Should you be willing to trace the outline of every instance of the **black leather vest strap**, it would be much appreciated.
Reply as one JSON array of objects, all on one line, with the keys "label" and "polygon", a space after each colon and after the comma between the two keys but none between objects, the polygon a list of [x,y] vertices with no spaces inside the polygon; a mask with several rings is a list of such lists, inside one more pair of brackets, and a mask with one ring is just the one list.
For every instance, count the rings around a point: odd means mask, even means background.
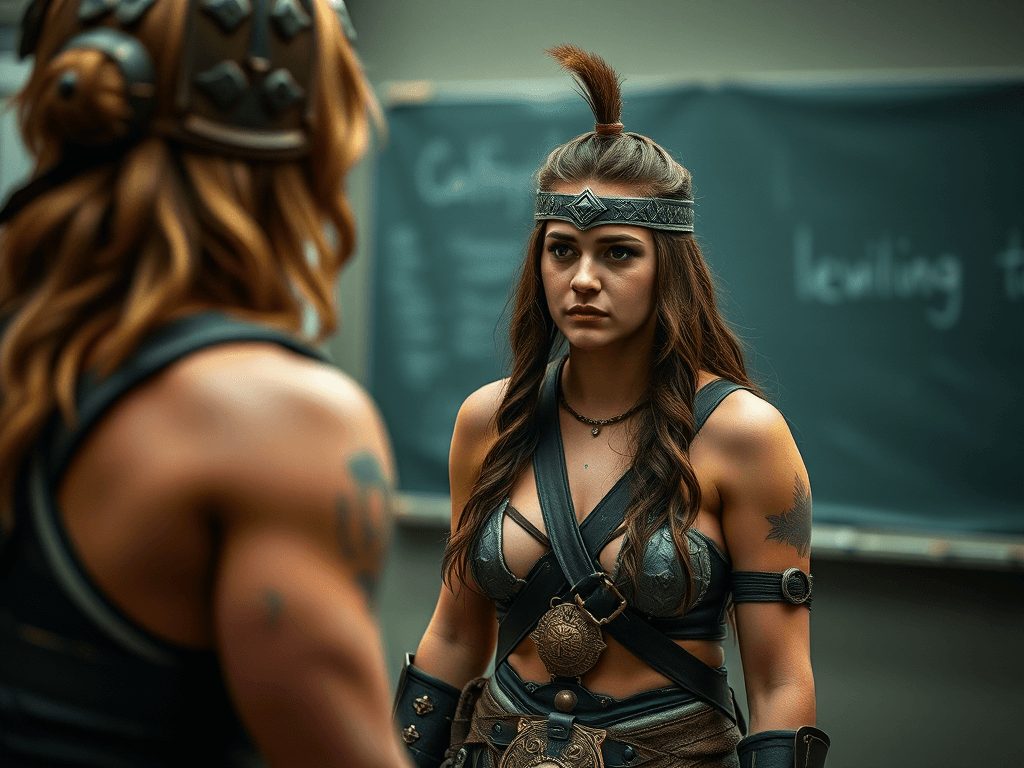
[{"label": "black leather vest strap", "polygon": [[536,417],[541,425],[540,437],[533,456],[533,466],[539,500],[546,530],[560,567],[572,586],[591,575],[600,574],[601,570],[588,553],[577,521],[567,479],[563,444],[559,426],[558,391],[560,384],[561,364],[543,380]]},{"label": "black leather vest strap", "polygon": [[204,312],[183,317],[161,326],[120,368],[107,378],[100,379],[91,373],[84,374],[76,394],[79,423],[72,429],[67,428],[58,412],[44,430],[42,444],[47,445],[46,462],[50,480],[58,480],[81,442],[92,427],[123,393],[191,352],[217,344],[248,341],[272,342],[307,356],[323,361],[324,357],[285,332],[241,321],[219,312]]},{"label": "black leather vest strap", "polygon": [[[574,589],[581,589],[586,581],[599,581],[603,574],[600,567],[587,551],[576,519],[569,489],[559,422],[558,401],[561,369],[559,365],[544,381],[540,395],[537,416],[541,425],[541,436],[534,454],[533,464],[543,518],[558,564]],[[708,666],[653,628],[636,612],[628,608],[603,627],[609,634],[636,656],[671,680],[721,711],[735,721],[736,711],[725,673]],[[607,602],[606,591],[597,587],[594,593],[595,603]],[[601,605],[602,613],[611,614],[610,606]],[[589,610],[591,601],[581,590]],[[620,521],[625,511],[624,505],[619,516]]]},{"label": "black leather vest strap", "polygon": [[700,389],[696,393],[693,406],[694,436],[698,433],[713,412],[729,394],[740,389],[746,389],[746,387],[724,379],[715,379]]}]

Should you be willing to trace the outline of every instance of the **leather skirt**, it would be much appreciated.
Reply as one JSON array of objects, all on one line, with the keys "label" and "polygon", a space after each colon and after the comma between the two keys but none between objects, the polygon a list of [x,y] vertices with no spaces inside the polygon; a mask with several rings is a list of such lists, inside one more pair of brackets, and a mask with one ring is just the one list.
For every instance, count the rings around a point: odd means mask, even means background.
[{"label": "leather skirt", "polygon": [[522,681],[510,666],[504,663],[490,680],[479,686],[471,711],[465,712],[465,737],[461,754],[452,750],[451,768],[674,768],[697,766],[709,768],[739,768],[735,747],[742,736],[735,724],[719,711],[675,686],[644,692],[621,700],[599,695],[569,680],[541,685]]}]

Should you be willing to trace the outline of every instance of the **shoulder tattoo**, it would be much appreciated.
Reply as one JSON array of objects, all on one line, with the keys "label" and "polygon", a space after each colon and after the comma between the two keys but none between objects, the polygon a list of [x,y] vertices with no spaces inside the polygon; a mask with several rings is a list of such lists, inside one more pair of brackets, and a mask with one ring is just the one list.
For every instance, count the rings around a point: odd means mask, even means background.
[{"label": "shoulder tattoo", "polygon": [[811,512],[812,508],[810,491],[805,482],[798,475],[795,481],[793,499],[793,507],[776,515],[765,516],[771,527],[765,541],[775,541],[781,544],[788,544],[796,548],[799,556],[803,558],[809,556],[811,533]]},{"label": "shoulder tattoo", "polygon": [[350,494],[338,497],[336,504],[336,524],[339,547],[343,558],[353,569],[357,580],[368,597],[373,598],[377,587],[391,531],[393,516],[393,490],[377,458],[369,452],[364,451],[353,455],[347,463],[347,469],[356,491],[354,500]]}]

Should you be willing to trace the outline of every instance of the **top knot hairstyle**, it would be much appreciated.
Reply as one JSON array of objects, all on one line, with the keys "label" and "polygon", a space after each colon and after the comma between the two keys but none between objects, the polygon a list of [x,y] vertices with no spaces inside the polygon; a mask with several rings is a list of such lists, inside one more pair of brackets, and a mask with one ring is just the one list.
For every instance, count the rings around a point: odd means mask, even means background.
[{"label": "top knot hairstyle", "polygon": [[[75,423],[75,386],[85,368],[103,375],[118,367],[149,333],[185,306],[218,307],[261,323],[301,332],[305,306],[317,313],[321,340],[335,330],[334,288],[337,274],[354,249],[355,223],[344,189],[344,177],[361,156],[369,137],[369,116],[378,114],[376,103],[330,0],[253,4],[246,20],[218,17],[225,5],[188,0],[46,0],[35,3],[26,46],[36,54],[33,72],[17,99],[22,136],[36,161],[32,194],[23,196],[0,231],[0,324],[4,328],[0,350],[0,512],[6,507],[15,475],[47,416],[58,406],[68,423]],[[288,128],[290,96],[283,70],[299,71],[288,57],[315,30],[316,58],[302,77],[316,101],[298,102],[307,151],[255,156],[185,142],[167,125],[175,123],[185,68],[204,70],[211,49],[195,43],[199,22],[209,27],[222,22],[271,26],[267,73],[256,67],[245,73],[244,100],[256,88],[281,117],[269,127],[275,135]],[[129,38],[152,64],[152,92],[144,94],[103,46],[73,44],[96,32]],[[134,98],[151,99],[152,118],[133,130]],[[232,93],[213,89],[202,114],[214,114],[216,96]],[[239,27],[241,51],[254,36]],[[221,53],[222,70],[231,69],[228,54]]]},{"label": "top knot hairstyle", "polygon": [[[625,535],[619,558],[620,588],[627,597],[631,594],[648,540],[668,520],[680,560],[690,578],[683,612],[695,597],[686,534],[701,508],[701,491],[687,452],[694,435],[693,403],[701,370],[759,392],[746,373],[742,347],[717,310],[714,282],[693,232],[651,229],[656,259],[655,303],[656,329],[649,379],[649,403],[632,421],[634,481],[624,523]],[[491,512],[507,497],[521,473],[528,467],[539,437],[536,413],[540,388],[549,362],[563,347],[563,340],[548,311],[540,267],[547,221],[538,220],[530,237],[525,260],[513,294],[510,326],[512,369],[505,395],[494,418],[498,438],[482,463],[481,473],[451,537],[441,568],[450,586],[455,579],[474,588],[468,566],[473,546]],[[573,77],[597,120],[595,131],[581,135],[554,149],[536,174],[538,192],[574,192],[601,182],[627,188],[630,197],[692,200],[691,174],[658,144],[643,135],[620,131],[622,104],[619,76],[599,57],[569,44],[548,51]]]},{"label": "top knot hairstyle", "polygon": [[577,84],[577,90],[587,103],[595,117],[595,133],[603,135],[616,135],[621,133],[623,129],[621,118],[622,109],[621,80],[612,68],[599,56],[587,52],[575,45],[563,44],[547,50],[546,53],[558,62],[563,69],[570,72]]}]

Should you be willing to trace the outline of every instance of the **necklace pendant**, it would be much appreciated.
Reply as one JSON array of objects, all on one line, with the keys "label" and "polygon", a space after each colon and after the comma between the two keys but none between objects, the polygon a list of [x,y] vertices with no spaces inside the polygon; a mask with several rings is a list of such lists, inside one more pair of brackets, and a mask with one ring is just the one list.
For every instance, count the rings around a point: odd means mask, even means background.
[{"label": "necklace pendant", "polygon": [[600,431],[600,427],[596,426],[591,429],[591,432],[592,436],[596,437],[599,435]]}]

